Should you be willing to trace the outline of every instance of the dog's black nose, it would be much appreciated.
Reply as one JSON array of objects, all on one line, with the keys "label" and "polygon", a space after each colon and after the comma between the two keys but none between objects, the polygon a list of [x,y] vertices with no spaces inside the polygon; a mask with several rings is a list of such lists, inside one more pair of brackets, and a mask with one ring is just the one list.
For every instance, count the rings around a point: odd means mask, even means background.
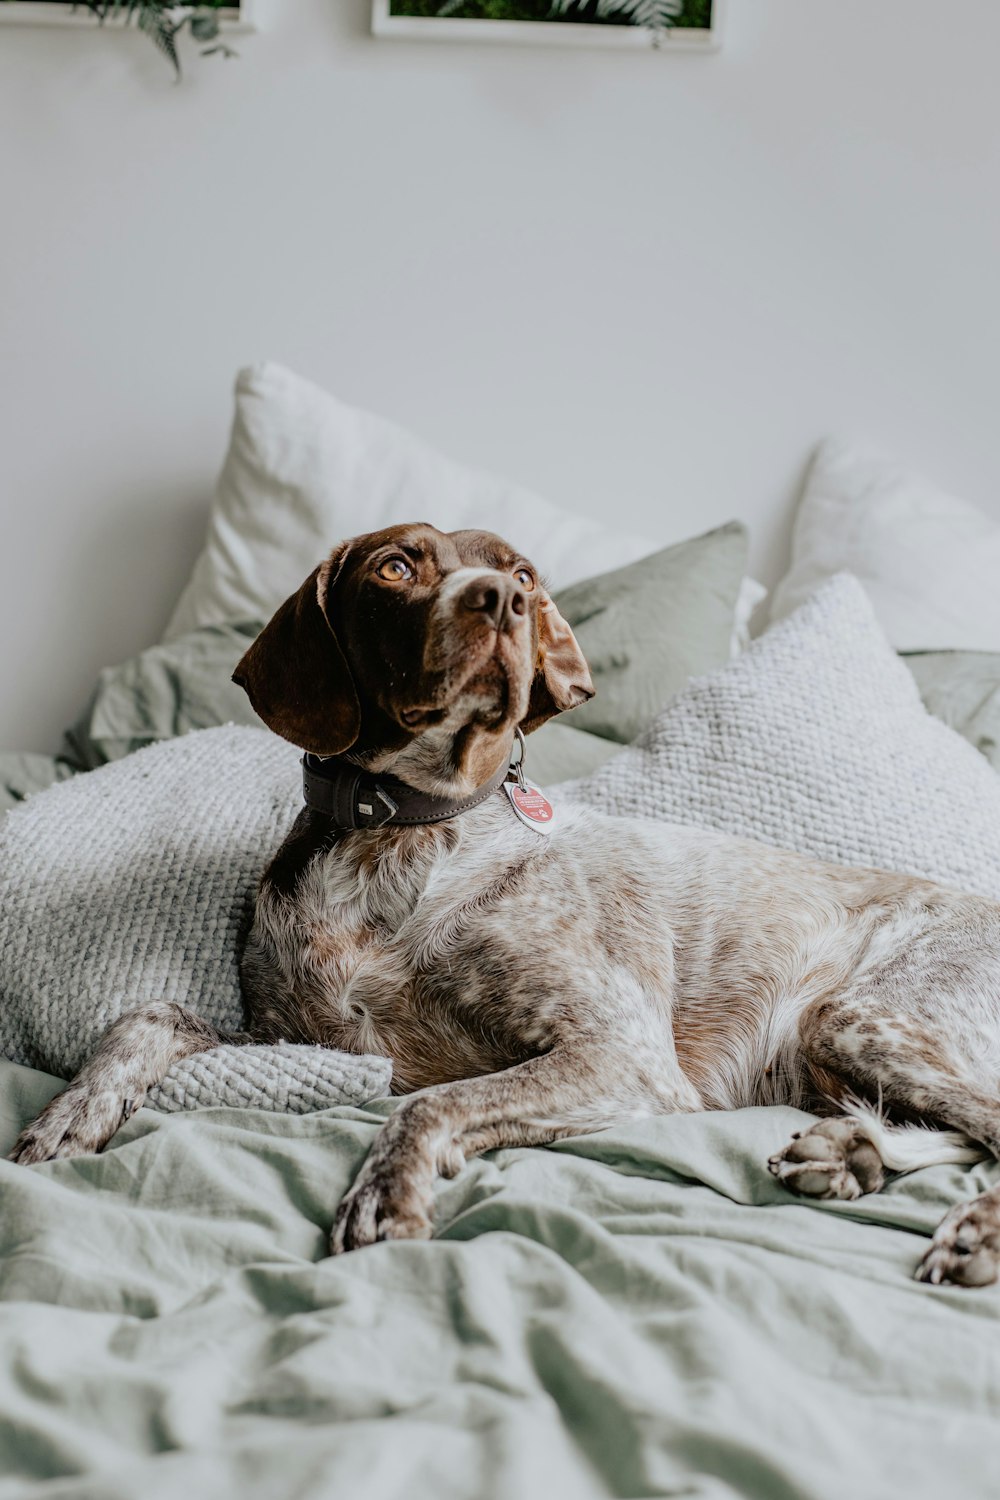
[{"label": "dog's black nose", "polygon": [[507,631],[513,629],[517,619],[526,615],[528,606],[526,594],[513,579],[497,574],[474,579],[463,591],[460,601],[465,608],[486,616],[495,629]]}]

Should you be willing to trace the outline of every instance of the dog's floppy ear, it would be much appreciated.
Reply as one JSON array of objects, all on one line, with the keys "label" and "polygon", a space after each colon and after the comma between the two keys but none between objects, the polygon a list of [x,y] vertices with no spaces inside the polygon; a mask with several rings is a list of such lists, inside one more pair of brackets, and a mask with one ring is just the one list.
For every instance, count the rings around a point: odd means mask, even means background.
[{"label": "dog's floppy ear", "polygon": [[354,743],[360,730],[361,713],[357,691],[347,661],[328,618],[328,601],[349,549],[346,543],[312,573],[297,592],[282,605],[236,666],[232,680],[245,690],[256,713],[276,733],[309,752],[324,756],[342,753]]},{"label": "dog's floppy ear", "polygon": [[539,607],[539,652],[526,715],[520,726],[523,732],[530,733],[556,714],[575,707],[593,697],[595,692],[589,668],[572,630],[547,593],[542,591]]}]

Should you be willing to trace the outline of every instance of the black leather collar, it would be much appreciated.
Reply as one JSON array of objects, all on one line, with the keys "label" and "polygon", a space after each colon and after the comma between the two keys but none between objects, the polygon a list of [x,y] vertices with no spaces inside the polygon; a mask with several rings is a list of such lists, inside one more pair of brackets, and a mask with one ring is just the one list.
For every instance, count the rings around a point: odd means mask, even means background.
[{"label": "black leather collar", "polygon": [[307,752],[302,759],[304,800],[309,808],[326,816],[338,827],[346,830],[375,829],[389,824],[407,826],[439,823],[479,805],[502,786],[510,771],[506,761],[489,782],[464,798],[437,797],[418,791],[393,776],[372,774],[338,757],[323,758]]}]

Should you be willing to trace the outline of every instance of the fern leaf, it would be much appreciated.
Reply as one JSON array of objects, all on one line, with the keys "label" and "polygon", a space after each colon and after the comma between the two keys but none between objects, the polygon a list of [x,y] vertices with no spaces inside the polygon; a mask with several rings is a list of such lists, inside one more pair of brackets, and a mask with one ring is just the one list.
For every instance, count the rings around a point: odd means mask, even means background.
[{"label": "fern leaf", "polygon": [[180,80],[182,72],[175,36],[180,27],[175,25],[164,15],[161,6],[153,4],[145,4],[138,10],[138,28],[145,32],[173,66],[176,78]]},{"label": "fern leaf", "polygon": [[[598,19],[604,20],[615,17],[627,17],[631,24],[655,30],[662,30],[672,25],[683,9],[684,0],[597,0],[596,12]],[[583,0],[552,0],[552,14],[565,15],[579,7]]]},{"label": "fern leaf", "polygon": [[616,0],[612,0],[607,9],[628,14],[633,24],[655,30],[664,29],[672,25],[683,8],[683,0]]},{"label": "fern leaf", "polygon": [[82,6],[102,25],[109,20],[120,20],[126,25],[135,25],[150,37],[156,47],[169,61],[178,80],[182,74],[177,38],[186,25],[195,40],[214,44],[202,49],[201,56],[220,54],[227,57],[237,57],[237,53],[222,41],[218,13],[225,0],[203,0],[198,4],[177,4],[172,0],[73,0],[73,11]]}]

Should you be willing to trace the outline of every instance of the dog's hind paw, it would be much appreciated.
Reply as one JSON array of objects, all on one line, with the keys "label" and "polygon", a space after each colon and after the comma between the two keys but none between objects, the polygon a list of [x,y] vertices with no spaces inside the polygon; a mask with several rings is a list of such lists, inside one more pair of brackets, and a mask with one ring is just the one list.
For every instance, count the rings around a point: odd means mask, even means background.
[{"label": "dog's hind paw", "polygon": [[23,1165],[100,1152],[122,1124],[141,1106],[142,1099],[124,1099],[112,1090],[91,1091],[85,1087],[72,1084],[51,1101],[36,1119],[22,1131],[8,1157],[10,1161]]},{"label": "dog's hind paw", "polygon": [[877,1149],[853,1120],[841,1117],[821,1120],[807,1131],[796,1134],[789,1145],[769,1159],[768,1169],[784,1186],[803,1196],[850,1201],[868,1193],[878,1192],[884,1183],[884,1170]]},{"label": "dog's hind paw", "polygon": [[916,1279],[936,1285],[951,1284],[970,1287],[987,1285],[997,1280],[1000,1269],[1000,1203],[989,1193],[968,1203],[957,1206],[942,1221],[915,1273]]}]

